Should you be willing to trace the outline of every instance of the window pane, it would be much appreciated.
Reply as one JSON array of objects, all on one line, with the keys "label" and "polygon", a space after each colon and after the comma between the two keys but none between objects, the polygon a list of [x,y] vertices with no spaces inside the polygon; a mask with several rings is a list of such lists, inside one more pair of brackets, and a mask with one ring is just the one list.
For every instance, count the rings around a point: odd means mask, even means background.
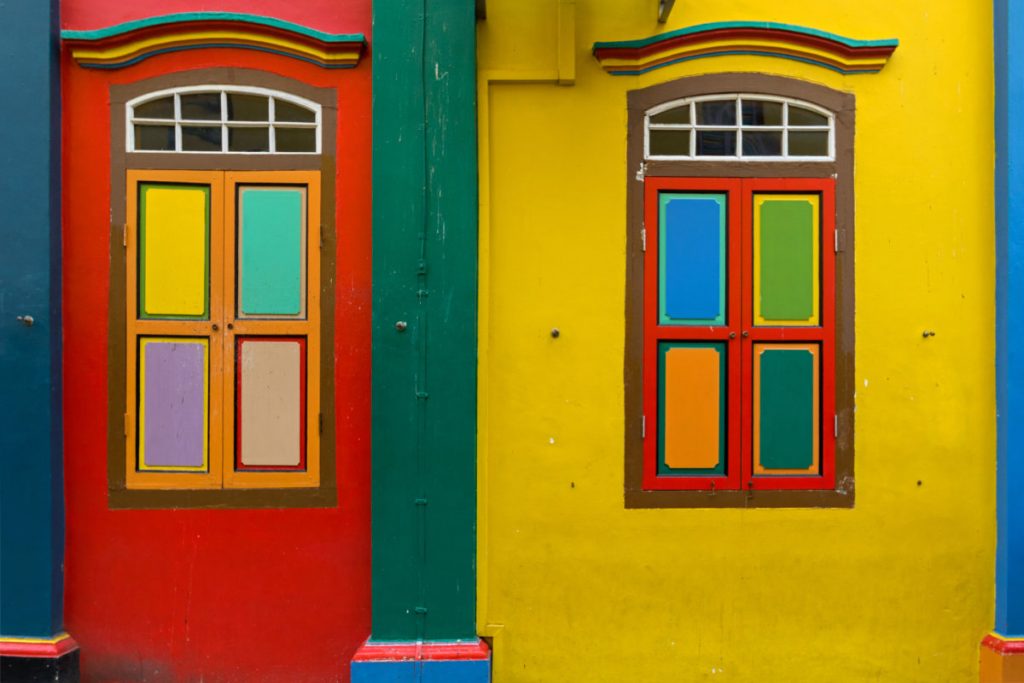
[{"label": "window pane", "polygon": [[247,128],[229,128],[229,151],[244,152],[265,152],[269,151],[269,128]]},{"label": "window pane", "polygon": [[134,118],[140,118],[167,119],[174,119],[174,101],[173,96],[168,96],[134,106]]},{"label": "window pane", "polygon": [[238,339],[238,380],[236,400],[237,422],[236,445],[237,454],[236,465],[237,469],[301,469],[305,464],[305,338],[293,339],[249,337]]},{"label": "window pane", "polygon": [[820,348],[815,344],[754,344],[754,363],[753,458],[755,475],[818,474],[820,470],[820,447],[819,440],[820,410],[819,366]]},{"label": "window pane", "polygon": [[275,121],[300,122],[311,122],[315,121],[315,113],[308,109],[280,99],[275,99]]},{"label": "window pane", "polygon": [[181,115],[183,120],[221,120],[221,97],[219,92],[216,93],[205,93],[181,95]]},{"label": "window pane", "polygon": [[734,156],[736,151],[735,142],[735,131],[698,131],[697,136],[697,154],[708,156]]},{"label": "window pane", "polygon": [[316,152],[316,146],[315,129],[311,128],[294,129],[284,128],[275,128],[276,142],[276,150],[279,152]]},{"label": "window pane", "polygon": [[237,274],[238,310],[239,317],[265,316],[299,318],[305,317],[306,287],[306,255],[305,188],[248,186],[240,188],[238,202]]},{"label": "window pane", "polygon": [[182,149],[188,151],[221,151],[222,147],[221,143],[222,131],[220,127],[186,127],[182,127]]},{"label": "window pane", "polygon": [[661,385],[659,393],[659,473],[718,475],[726,473],[726,362],[725,344],[720,342],[704,343],[668,342],[659,344],[659,376]]},{"label": "window pane", "polygon": [[736,101],[731,99],[724,101],[708,101],[696,103],[697,113],[697,123],[704,125],[732,125],[736,123]]},{"label": "window pane", "polygon": [[827,117],[810,110],[793,105],[789,105],[789,126],[824,126],[828,125],[828,121]]},{"label": "window pane", "polygon": [[819,221],[819,196],[813,195],[756,194],[754,198],[753,248],[754,266],[754,325],[775,326],[811,326],[819,324],[819,262],[820,258]]},{"label": "window pane", "polygon": [[691,134],[689,130],[669,130],[650,129],[649,134],[649,150],[651,155],[690,156],[690,138]]},{"label": "window pane", "polygon": [[789,131],[789,143],[788,151],[790,156],[828,156],[828,131]]},{"label": "window pane", "polygon": [[228,119],[234,121],[269,121],[268,98],[264,96],[228,93],[227,97],[228,101]]},{"label": "window pane", "polygon": [[742,123],[745,125],[782,125],[782,104],[778,102],[751,100],[743,100],[742,105]]},{"label": "window pane", "polygon": [[726,280],[726,194],[659,193],[659,323],[663,325],[725,325]]},{"label": "window pane", "polygon": [[139,314],[141,318],[208,318],[209,248],[209,187],[196,185],[142,184],[139,190]]},{"label": "window pane", "polygon": [[690,105],[689,104],[659,113],[650,117],[650,122],[658,124],[690,124]]},{"label": "window pane", "polygon": [[759,131],[745,130],[743,133],[743,154],[746,156],[780,156],[782,153],[782,131]]},{"label": "window pane", "polygon": [[140,339],[138,407],[140,417],[138,440],[138,466],[140,470],[205,471],[208,463],[207,440],[209,416],[208,388],[209,342],[206,338],[172,337],[150,337]]},{"label": "window pane", "polygon": [[137,125],[134,127],[135,143],[135,150],[172,151],[175,149],[175,131],[174,126],[153,126]]}]

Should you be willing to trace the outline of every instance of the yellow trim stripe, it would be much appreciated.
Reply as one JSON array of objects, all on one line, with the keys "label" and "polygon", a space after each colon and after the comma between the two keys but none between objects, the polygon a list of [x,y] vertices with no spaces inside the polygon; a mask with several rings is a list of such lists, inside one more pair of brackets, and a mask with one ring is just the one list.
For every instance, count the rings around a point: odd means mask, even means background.
[{"label": "yellow trim stripe", "polygon": [[141,52],[154,51],[182,43],[213,43],[236,42],[264,46],[305,55],[324,61],[336,61],[342,59],[358,58],[358,53],[349,49],[338,52],[323,50],[294,41],[271,37],[250,31],[203,31],[199,32],[183,33],[135,41],[125,44],[102,48],[78,47],[72,49],[72,56],[79,60],[115,60]]},{"label": "yellow trim stripe", "polygon": [[62,632],[54,637],[48,638],[6,636],[0,637],[0,642],[5,643],[45,644],[55,644],[72,637],[66,632]]},{"label": "yellow trim stripe", "polygon": [[605,68],[634,67],[656,62],[668,57],[710,50],[722,51],[743,50],[774,50],[805,55],[836,62],[846,66],[883,66],[887,60],[873,57],[865,58],[845,58],[835,52],[814,49],[790,42],[775,40],[745,40],[726,40],[708,41],[665,50],[649,54],[642,59],[625,59],[612,57],[601,59],[601,63]]}]

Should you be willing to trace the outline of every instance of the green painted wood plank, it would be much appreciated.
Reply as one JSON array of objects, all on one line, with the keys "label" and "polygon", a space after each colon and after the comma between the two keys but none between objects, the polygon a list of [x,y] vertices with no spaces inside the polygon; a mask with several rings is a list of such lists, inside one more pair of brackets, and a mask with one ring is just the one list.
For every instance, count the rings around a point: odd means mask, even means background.
[{"label": "green painted wood plank", "polygon": [[761,206],[760,242],[761,260],[760,286],[761,290],[760,314],[767,320],[807,320],[812,316],[814,304],[814,289],[817,285],[813,277],[814,212],[811,203],[794,201],[765,201]]},{"label": "green painted wood plank", "polygon": [[814,358],[810,351],[799,349],[770,349],[763,352],[760,362],[760,462],[767,469],[806,469],[813,463],[814,382],[813,374]]},{"label": "green painted wood plank", "polygon": [[[373,311],[372,422],[373,455],[372,544],[372,640],[456,640],[475,637],[476,237],[475,25],[472,3],[467,0],[395,0],[374,5]],[[404,333],[395,329],[398,320],[409,324]]]}]

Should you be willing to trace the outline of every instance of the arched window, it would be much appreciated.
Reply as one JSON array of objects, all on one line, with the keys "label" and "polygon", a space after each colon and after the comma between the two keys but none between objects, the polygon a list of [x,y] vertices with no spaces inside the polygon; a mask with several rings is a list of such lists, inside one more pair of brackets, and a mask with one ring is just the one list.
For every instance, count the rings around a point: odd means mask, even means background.
[{"label": "arched window", "polygon": [[630,507],[849,506],[853,501],[853,96],[803,81],[760,74],[710,74],[659,84],[629,93],[626,388],[626,503]]},{"label": "arched window", "polygon": [[786,98],[748,94],[729,94],[692,97],[666,103],[651,108],[645,115],[645,159],[756,159],[760,161],[795,159],[833,159],[835,154],[834,131],[834,115],[829,111],[810,103]]},{"label": "arched window", "polygon": [[321,105],[296,96],[264,88],[236,86],[188,86],[148,93],[129,101],[126,106],[126,151],[137,152],[231,153],[252,154],[299,153],[317,154],[321,149]]},{"label": "arched window", "polygon": [[110,440],[112,503],[117,506],[323,505],[335,500],[333,442],[320,431],[333,421],[333,375],[332,326],[334,266],[334,155],[336,148],[337,92],[256,70],[215,68],[163,75],[111,88],[111,216],[118,228],[111,259],[111,339],[119,341],[109,383],[117,389],[111,408],[124,438]]}]

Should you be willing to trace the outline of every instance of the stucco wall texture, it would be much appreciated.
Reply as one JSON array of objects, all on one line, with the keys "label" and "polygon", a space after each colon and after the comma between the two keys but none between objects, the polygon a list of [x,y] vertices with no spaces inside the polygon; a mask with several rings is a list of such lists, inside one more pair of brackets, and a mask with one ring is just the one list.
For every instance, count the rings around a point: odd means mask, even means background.
[{"label": "stucco wall texture", "polygon": [[[494,640],[495,681],[976,681],[979,641],[992,626],[995,530],[993,87],[991,6],[967,0],[862,0],[855,5],[794,0],[678,3],[666,27],[655,23],[656,3],[580,0],[576,4],[574,86],[532,81],[557,79],[558,1],[489,0],[487,21],[480,23],[481,224],[478,628]],[[853,509],[624,509],[623,384],[626,221],[626,91],[690,75],[718,72],[759,72],[803,79],[855,94],[856,370],[855,505]],[[705,22],[760,20],[795,24],[861,39],[899,38],[901,44],[880,74],[847,76],[796,61],[748,55],[687,61],[637,77],[611,77],[590,56],[593,41],[631,39]]]}]

